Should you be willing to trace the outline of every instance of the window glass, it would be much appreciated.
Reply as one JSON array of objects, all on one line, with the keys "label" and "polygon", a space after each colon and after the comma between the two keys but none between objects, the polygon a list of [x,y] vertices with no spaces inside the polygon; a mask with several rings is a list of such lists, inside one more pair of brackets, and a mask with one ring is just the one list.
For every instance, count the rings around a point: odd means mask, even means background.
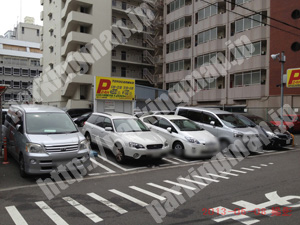
[{"label": "window glass", "polygon": [[209,64],[210,62],[209,63],[210,57],[209,59],[209,54],[205,55],[204,56],[204,64]]},{"label": "window glass", "polygon": [[96,125],[100,127],[105,128],[103,121],[104,121],[104,117],[102,116],[98,116],[97,120],[95,121],[95,125]]},{"label": "window glass", "polygon": [[252,54],[253,56],[260,55],[261,55],[261,42],[255,42],[257,43],[253,43],[253,47]]},{"label": "window glass", "polygon": [[244,82],[243,80],[244,85],[250,85],[251,83],[251,73],[244,73]]},{"label": "window glass", "polygon": [[248,126],[240,120],[238,117],[232,114],[218,114],[218,116],[224,124],[228,126],[228,127],[235,128],[244,128]]},{"label": "window glass", "polygon": [[95,124],[96,121],[98,117],[97,115],[91,115],[87,121],[88,122],[94,124]]},{"label": "window glass", "polygon": [[213,28],[215,29],[211,29],[211,32],[210,39],[213,40],[217,39],[217,28]]},{"label": "window glass", "polygon": [[181,119],[179,120],[171,120],[171,122],[175,124],[178,129],[182,131],[197,131],[204,130],[200,128],[197,124],[190,120],[186,119]]},{"label": "window glass", "polygon": [[188,111],[187,109],[179,109],[178,111],[178,115],[182,116],[187,117]]},{"label": "window glass", "polygon": [[253,15],[252,27],[262,26],[261,25],[260,21],[261,23],[262,20],[262,16],[260,14],[257,14]]},{"label": "window glass", "polygon": [[113,121],[115,128],[117,132],[141,132],[150,131],[147,127],[141,120],[137,119],[134,119],[130,118],[128,119],[114,119]]},{"label": "window glass", "polygon": [[217,63],[217,53],[211,53],[210,56],[210,63],[213,64]]},{"label": "window glass", "polygon": [[202,56],[198,56],[198,60],[197,64],[198,62],[198,67],[202,66],[204,63],[204,57]]},{"label": "window glass", "polygon": [[190,110],[192,111],[188,111],[188,113],[186,117],[190,119],[191,120],[198,122],[201,122],[201,112],[199,111],[194,111]]},{"label": "window glass", "polygon": [[173,127],[170,122],[169,123],[166,119],[160,118],[159,121],[159,127],[164,128],[162,129],[167,129],[169,127],[173,128]]},{"label": "window glass", "polygon": [[218,121],[216,117],[209,113],[203,112],[202,115],[202,123],[209,124],[210,124],[211,121],[215,121],[216,124]]},{"label": "window glass", "polygon": [[243,75],[241,74],[236,74],[235,77],[234,82],[235,86],[242,86],[243,84]]},{"label": "window glass", "polygon": [[252,44],[247,44],[249,45],[245,45],[244,48],[244,55],[246,58],[251,57],[252,48]]},{"label": "window glass", "polygon": [[251,28],[252,20],[251,18],[245,18],[244,21],[244,30],[250,29]]},{"label": "window glass", "polygon": [[199,33],[198,36],[198,43],[201,44],[199,43],[204,43],[204,33],[202,32],[203,33]]},{"label": "window glass", "polygon": [[217,4],[209,6],[211,7],[211,16],[217,14]]},{"label": "window glass", "polygon": [[216,79],[214,78],[210,78],[209,81],[209,89],[215,89],[216,87]]},{"label": "window glass", "polygon": [[206,18],[210,16],[210,7],[206,7],[204,10],[205,19]]},{"label": "window glass", "polygon": [[256,72],[252,72],[252,84],[260,84],[261,82],[260,83],[261,80],[260,71],[254,71]]},{"label": "window glass", "polygon": [[237,21],[236,21],[235,25],[236,33],[240,32],[244,30],[244,28],[243,24],[244,26],[243,21],[242,19]]},{"label": "window glass", "polygon": [[198,21],[205,19],[204,18],[204,9],[200,9],[202,10],[199,10],[198,15]]},{"label": "window glass", "polygon": [[179,61],[179,71],[184,70],[184,61],[182,60],[183,61]]},{"label": "window glass", "polygon": [[204,42],[206,42],[210,40],[210,31],[205,31],[204,34]]},{"label": "window glass", "polygon": [[103,124],[104,122],[104,128],[109,127],[113,128],[112,127],[112,123],[110,119],[109,118],[105,118]]}]

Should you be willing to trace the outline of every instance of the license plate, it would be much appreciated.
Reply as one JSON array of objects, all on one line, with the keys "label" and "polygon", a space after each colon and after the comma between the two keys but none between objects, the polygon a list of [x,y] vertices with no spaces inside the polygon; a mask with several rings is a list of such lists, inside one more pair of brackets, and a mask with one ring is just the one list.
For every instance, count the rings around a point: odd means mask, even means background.
[{"label": "license plate", "polygon": [[290,144],[290,140],[286,140],[286,144]]}]

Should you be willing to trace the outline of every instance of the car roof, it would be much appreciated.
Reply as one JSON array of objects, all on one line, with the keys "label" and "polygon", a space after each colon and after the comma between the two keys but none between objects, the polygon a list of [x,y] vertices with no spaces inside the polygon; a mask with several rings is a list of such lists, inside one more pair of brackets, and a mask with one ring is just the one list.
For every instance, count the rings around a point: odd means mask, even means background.
[{"label": "car roof", "polygon": [[169,120],[180,119],[187,119],[187,118],[182,116],[176,115],[146,115],[148,116],[144,116],[146,117],[144,118],[152,116],[165,118]]},{"label": "car roof", "polygon": [[215,113],[216,114],[232,114],[231,112],[225,111],[219,109],[213,108],[209,108],[193,107],[178,107],[178,109],[182,109],[180,108],[185,109],[192,110],[196,110]]},{"label": "car roof", "polygon": [[37,113],[46,112],[56,112],[63,113],[64,111],[56,107],[44,105],[40,105],[33,104],[29,105],[13,105],[10,107],[21,110],[27,113]]},{"label": "car roof", "polygon": [[124,113],[114,112],[103,112],[105,113],[94,112],[93,115],[97,115],[106,116],[114,119],[119,118],[135,118],[136,120],[136,117],[132,115]]}]

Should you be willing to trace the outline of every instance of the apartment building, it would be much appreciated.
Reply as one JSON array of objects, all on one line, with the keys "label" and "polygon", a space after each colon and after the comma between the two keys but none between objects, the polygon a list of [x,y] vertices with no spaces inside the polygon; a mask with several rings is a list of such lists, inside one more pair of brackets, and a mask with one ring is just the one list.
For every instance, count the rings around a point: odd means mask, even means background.
[{"label": "apartment building", "polygon": [[[117,0],[107,1],[77,0],[64,0],[60,1],[44,0],[40,0],[43,7],[41,15],[44,25],[41,33],[43,41],[42,45],[43,55],[41,62],[43,66],[43,75],[34,81],[34,95],[37,100],[43,103],[60,107],[72,108],[76,107],[90,107],[92,102],[93,94],[93,81],[95,76],[109,76],[129,78],[134,78],[137,84],[146,85],[153,85],[156,83],[153,79],[157,73],[160,73],[162,78],[162,48],[158,51],[154,51],[156,38],[154,35],[160,36],[162,45],[162,33],[155,32],[157,28],[153,26],[146,26],[143,21],[147,21],[146,12],[144,7],[139,7],[144,1],[135,0],[121,1]],[[137,24],[132,20],[132,16],[138,19],[143,26],[141,30],[137,29]],[[156,5],[153,1],[145,0],[150,2],[149,8],[155,9]],[[158,61],[160,55],[160,66],[153,66]],[[163,6],[162,1],[160,1],[160,8],[162,13]],[[163,24],[161,20],[159,24],[162,32]]]},{"label": "apartment building", "polygon": [[40,59],[42,55],[40,48],[40,43],[29,42],[12,39],[4,38],[0,38],[0,84],[5,84],[10,86],[2,98],[4,102],[4,107],[8,107],[9,104],[19,102],[17,103],[27,102],[31,102],[32,83],[34,78],[38,77],[42,70],[40,63]]},{"label": "apartment building", "polygon": [[[203,106],[234,106],[238,105],[242,108],[249,107],[280,107],[280,88],[275,86],[280,83],[280,63],[271,61],[270,55],[278,52],[285,51],[288,59],[287,68],[298,68],[299,46],[296,36],[270,26],[268,25],[278,26],[282,29],[286,29],[299,35],[298,31],[270,19],[272,17],[300,27],[298,12],[297,0],[289,1],[289,4],[282,4],[282,1],[272,0],[244,0],[222,1],[188,0],[166,0],[164,11],[165,24],[164,29],[164,66],[163,83],[164,87],[171,90],[190,92],[191,96],[189,104]],[[285,90],[286,96],[286,103],[290,103],[294,107],[300,107],[300,91],[295,89]],[[198,72],[202,77],[188,77],[194,71]],[[193,95],[190,87],[196,88],[197,93]],[[249,38],[251,44],[242,41]],[[181,81],[180,85],[175,85]]]}]

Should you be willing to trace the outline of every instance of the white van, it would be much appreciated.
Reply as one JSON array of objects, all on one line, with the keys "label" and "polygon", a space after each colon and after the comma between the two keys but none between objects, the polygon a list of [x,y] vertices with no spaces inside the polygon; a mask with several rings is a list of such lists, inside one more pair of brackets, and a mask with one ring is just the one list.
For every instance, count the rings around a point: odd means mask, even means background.
[{"label": "white van", "polygon": [[76,164],[76,169],[80,170],[86,167],[90,164],[89,151],[90,150],[89,145],[85,138],[79,131],[69,116],[63,111],[55,107],[38,105],[13,105],[8,111],[4,125],[6,128],[6,133],[8,148],[8,153],[19,162],[20,175],[24,177],[28,174],[42,174],[49,173],[61,165],[65,166],[74,159],[79,159],[78,164]]}]

